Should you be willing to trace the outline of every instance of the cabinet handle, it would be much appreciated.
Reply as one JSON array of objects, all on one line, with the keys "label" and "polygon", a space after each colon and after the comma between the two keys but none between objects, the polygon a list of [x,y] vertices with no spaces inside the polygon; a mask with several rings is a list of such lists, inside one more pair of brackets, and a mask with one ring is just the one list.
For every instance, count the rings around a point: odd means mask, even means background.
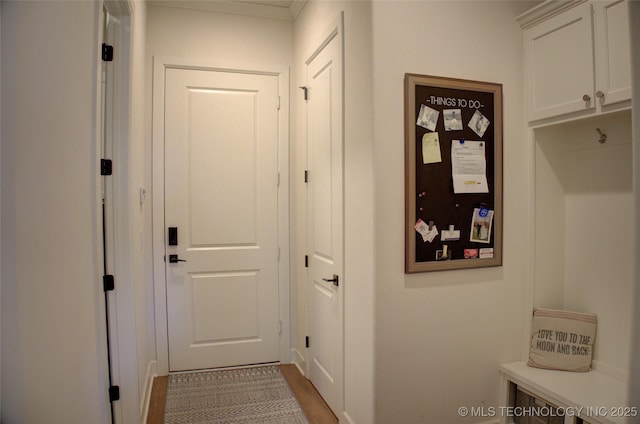
[{"label": "cabinet handle", "polygon": [[591,100],[591,98],[588,94],[584,94],[582,98],[583,101],[587,102]]},{"label": "cabinet handle", "polygon": [[604,98],[605,94],[601,91],[599,89],[596,93],[596,97],[600,98]]}]

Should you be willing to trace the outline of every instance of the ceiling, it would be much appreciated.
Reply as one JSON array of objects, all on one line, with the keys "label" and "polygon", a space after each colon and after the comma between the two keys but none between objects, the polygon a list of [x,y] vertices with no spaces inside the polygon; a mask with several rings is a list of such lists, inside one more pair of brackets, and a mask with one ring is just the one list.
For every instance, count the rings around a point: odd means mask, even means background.
[{"label": "ceiling", "polygon": [[184,8],[225,13],[264,17],[276,19],[291,20],[295,19],[303,7],[307,0],[148,0],[148,4],[163,6]]},{"label": "ceiling", "polygon": [[[149,4],[200,10],[263,17],[275,19],[294,20],[298,15],[308,0],[147,0]],[[541,3],[543,0],[520,0],[515,3],[518,9],[517,13],[523,12]]]},{"label": "ceiling", "polygon": [[278,7],[282,7],[289,8],[293,2],[292,0],[231,0],[234,1],[248,3],[256,4],[267,5]]}]

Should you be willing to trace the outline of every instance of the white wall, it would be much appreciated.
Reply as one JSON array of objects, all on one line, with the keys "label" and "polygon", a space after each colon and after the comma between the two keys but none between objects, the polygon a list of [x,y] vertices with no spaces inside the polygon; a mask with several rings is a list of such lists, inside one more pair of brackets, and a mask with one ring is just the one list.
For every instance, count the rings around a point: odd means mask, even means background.
[{"label": "white wall", "polygon": [[98,423],[106,421],[107,415],[104,332],[98,226],[97,111],[97,65],[99,50],[97,34],[99,2],[34,2],[2,2],[2,5],[2,218],[2,419],[6,423],[30,422]]},{"label": "white wall", "polygon": [[[0,121],[0,188],[2,185],[1,159],[2,143],[2,133],[1,118]],[[1,29],[2,27],[1,23],[2,19],[2,5],[0,2],[0,58],[2,57],[1,53],[2,49],[2,37],[1,35],[2,31]],[[2,315],[1,310],[1,295],[2,287],[1,268],[0,270],[0,329],[2,328],[1,323],[1,319]],[[0,240],[2,239],[1,235],[2,233],[1,229],[2,225],[2,202],[0,197]],[[2,415],[2,394],[2,386],[0,383],[0,418]],[[1,336],[0,337],[0,382],[2,381],[1,370],[1,366],[2,362],[1,357],[2,348],[1,341]],[[1,111],[2,98],[1,93],[1,82],[0,85],[0,117],[2,116]],[[0,61],[0,81],[2,80],[1,77],[1,58]],[[0,243],[0,259],[2,256],[2,249]],[[0,260],[0,266],[1,264],[1,259]]]},{"label": "white wall", "polygon": [[147,49],[148,58],[157,55],[220,60],[221,63],[261,64],[286,66],[290,65],[293,45],[292,36],[292,23],[287,21],[177,8],[149,5],[148,10]]},{"label": "white wall", "polygon": [[[630,23],[632,60],[633,102],[632,120],[633,124],[633,151],[635,210],[635,241],[636,251],[640,246],[640,224],[638,211],[640,211],[640,196],[636,193],[640,185],[640,148],[640,110],[639,104],[640,96],[640,52],[640,2],[632,1],[630,5]],[[640,362],[637,358],[640,358],[640,261],[635,260],[635,293],[633,297],[635,304],[633,320],[631,344],[631,357],[629,384],[629,405],[640,405]]]},{"label": "white wall", "polygon": [[565,275],[565,218],[566,214],[564,180],[564,142],[565,132],[562,127],[552,126],[535,130],[535,141],[531,140],[534,145],[535,179],[535,260],[534,271],[535,281],[533,307],[564,309],[565,293],[564,287]]},{"label": "white wall", "polygon": [[[490,1],[373,1],[373,63],[375,188],[376,270],[375,365],[376,423],[451,423],[460,421],[457,411],[460,406],[498,406],[499,363],[523,359],[522,342],[525,329],[524,303],[530,241],[525,223],[529,219],[528,165],[526,140],[524,134],[522,47],[521,31],[514,17],[531,5],[524,2]],[[404,172],[403,77],[405,72],[461,78],[502,83],[504,95],[504,254],[502,267],[404,275]]]},{"label": "white wall", "polygon": [[[373,341],[374,321],[374,237],[373,170],[371,20],[371,3],[363,1],[309,1],[301,12],[294,25],[295,54],[294,87],[304,86],[306,82],[305,62],[343,10],[344,24],[345,150],[344,154],[345,240],[344,312],[345,330],[344,338],[345,362],[344,411],[335,411],[343,422],[374,423],[373,363],[374,357]],[[292,344],[298,353],[297,360],[302,361],[305,355],[304,337],[309,334],[306,329],[306,274],[303,258],[307,253],[305,236],[306,196],[303,177],[306,161],[306,141],[305,106],[301,90],[294,88],[292,92],[293,130],[294,138],[291,151],[292,165],[292,283],[295,288],[295,308],[298,325]]]}]

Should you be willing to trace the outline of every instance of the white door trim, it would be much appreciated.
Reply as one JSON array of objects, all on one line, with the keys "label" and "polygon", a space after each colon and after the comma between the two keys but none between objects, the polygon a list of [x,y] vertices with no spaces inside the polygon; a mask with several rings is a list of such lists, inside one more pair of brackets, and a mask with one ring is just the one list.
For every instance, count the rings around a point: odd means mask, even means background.
[{"label": "white door trim", "polygon": [[[129,194],[132,183],[130,179],[131,131],[131,58],[132,40],[131,23],[134,12],[128,0],[104,1],[104,7],[113,18],[109,33],[110,42],[114,48],[114,59],[111,63],[112,74],[110,81],[113,85],[110,99],[112,106],[111,120],[105,124],[110,126],[112,143],[108,146],[107,159],[113,159],[116,172],[106,178],[105,190],[107,198],[106,210],[107,228],[107,264],[109,273],[114,275],[116,282],[116,290],[109,292],[110,338],[112,384],[120,387],[121,399],[113,403],[114,420],[118,423],[140,420],[140,399],[138,383],[137,344],[136,327],[130,324],[135,321],[135,291],[132,284],[133,278],[131,251],[132,220]],[[99,43],[106,42],[103,38],[103,24],[100,19],[99,28]],[[102,62],[97,68],[100,72]],[[98,55],[95,60],[101,61]]]},{"label": "white door trim", "polygon": [[164,202],[164,117],[165,75],[166,69],[171,68],[214,70],[228,72],[242,72],[277,76],[280,107],[278,118],[278,170],[279,174],[278,199],[278,236],[280,249],[279,274],[279,305],[281,326],[280,343],[280,362],[285,363],[289,362],[290,342],[290,299],[289,258],[289,68],[240,64],[221,64],[210,59],[185,58],[177,57],[153,56],[153,67],[152,183],[153,193],[153,215],[152,222],[154,301],[156,329],[157,374],[164,375],[168,374],[169,366],[168,347],[166,282],[164,256],[165,245]]}]

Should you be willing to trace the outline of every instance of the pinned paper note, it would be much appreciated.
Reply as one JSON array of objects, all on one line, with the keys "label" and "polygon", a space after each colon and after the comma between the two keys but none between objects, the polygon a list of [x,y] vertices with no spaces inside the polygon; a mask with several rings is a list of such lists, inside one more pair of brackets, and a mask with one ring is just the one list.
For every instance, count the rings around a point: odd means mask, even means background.
[{"label": "pinned paper note", "polygon": [[492,248],[483,248],[479,249],[479,258],[484,259],[493,258],[494,256],[494,249]]},{"label": "pinned paper note", "polygon": [[486,174],[485,143],[478,141],[472,141],[452,140],[451,151],[452,173],[453,185],[455,193],[488,193],[488,184]]},{"label": "pinned paper note", "polygon": [[456,241],[460,239],[460,230],[455,230],[454,226],[450,225],[448,230],[442,230],[441,235],[441,240],[444,241]]},{"label": "pinned paper note", "polygon": [[432,242],[438,234],[438,228],[430,222],[430,226],[421,219],[418,219],[414,227],[417,232],[421,234],[423,241],[428,242]]},{"label": "pinned paper note", "polygon": [[427,133],[423,135],[422,140],[422,149],[423,163],[426,164],[434,163],[438,163],[442,162],[440,145],[438,132],[434,133]]}]

